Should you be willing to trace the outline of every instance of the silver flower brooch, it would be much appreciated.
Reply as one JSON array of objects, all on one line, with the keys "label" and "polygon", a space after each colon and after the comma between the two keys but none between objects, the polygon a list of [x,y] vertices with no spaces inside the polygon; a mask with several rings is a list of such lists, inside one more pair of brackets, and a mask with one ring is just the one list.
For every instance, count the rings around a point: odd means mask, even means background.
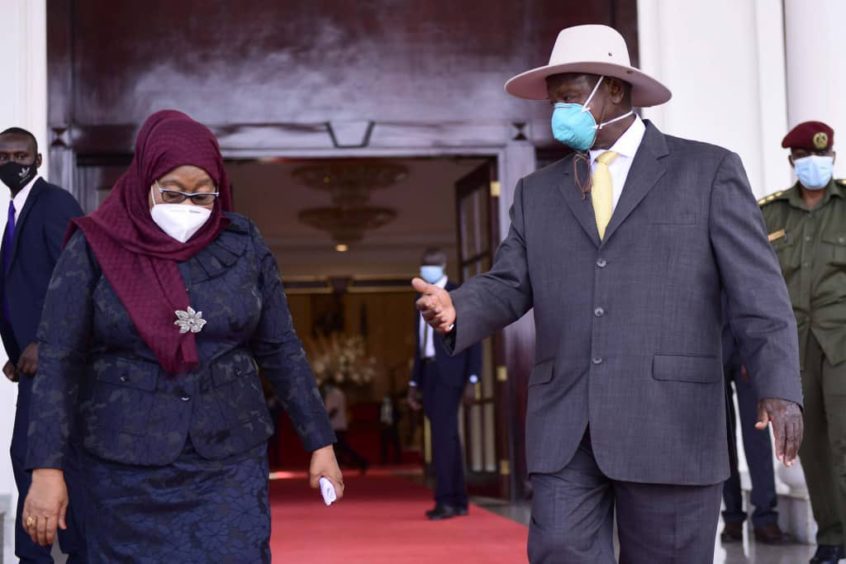
[{"label": "silver flower brooch", "polygon": [[196,311],[190,306],[185,310],[176,310],[175,312],[177,319],[173,324],[178,326],[180,334],[184,334],[189,332],[194,333],[199,333],[207,322],[206,320],[202,318],[202,311]]}]

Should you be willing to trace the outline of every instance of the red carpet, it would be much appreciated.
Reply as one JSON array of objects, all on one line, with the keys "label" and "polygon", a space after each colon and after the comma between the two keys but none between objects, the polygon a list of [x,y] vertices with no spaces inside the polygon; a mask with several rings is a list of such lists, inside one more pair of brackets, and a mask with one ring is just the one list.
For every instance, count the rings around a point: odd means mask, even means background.
[{"label": "red carpet", "polygon": [[273,562],[289,564],[478,564],[512,564],[526,562],[527,527],[472,505],[469,516],[455,518],[440,522],[428,522],[422,514],[433,506],[431,491],[404,478],[385,474],[360,477],[349,472],[345,477],[346,496],[342,502],[327,508],[316,491],[309,489],[304,477],[271,481],[272,545]]}]

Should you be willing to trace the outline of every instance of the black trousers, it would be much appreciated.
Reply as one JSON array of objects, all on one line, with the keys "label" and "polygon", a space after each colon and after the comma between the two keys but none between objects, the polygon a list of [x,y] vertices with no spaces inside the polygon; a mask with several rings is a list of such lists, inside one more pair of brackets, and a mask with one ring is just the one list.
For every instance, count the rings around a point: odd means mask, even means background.
[{"label": "black trousers", "polygon": [[463,394],[463,388],[452,385],[440,376],[436,362],[427,362],[424,366],[422,387],[424,412],[430,420],[432,456],[432,463],[436,480],[435,499],[436,503],[462,507],[466,507],[468,502],[465,479],[462,447],[459,435],[458,412]]},{"label": "black trousers", "polygon": [[346,438],[347,430],[335,430],[336,440],[334,448],[339,464],[352,465],[360,468],[368,466],[368,461],[350,446]]},{"label": "black trousers", "polygon": [[389,449],[393,449],[393,455],[392,459],[394,464],[400,464],[402,461],[402,451],[399,433],[396,423],[391,425],[383,425],[380,434],[380,460],[383,465],[388,463],[389,455],[388,457]]},{"label": "black trousers", "polygon": [[[737,373],[732,379],[737,396],[743,444],[752,483],[751,501],[755,508],[752,517],[753,527],[761,527],[778,522],[777,503],[771,442],[769,430],[759,431],[754,426],[757,420],[757,407],[758,395],[752,382],[743,380]],[[732,462],[731,475],[723,486],[723,498],[725,505],[723,516],[724,522],[743,522],[748,516],[744,510],[739,472],[737,466],[737,454],[729,458]],[[728,415],[731,421],[731,427],[736,428],[736,418],[732,400],[732,381],[726,382],[726,391],[731,408]],[[729,436],[729,446],[736,454],[737,448],[735,435]]]},{"label": "black trousers", "polygon": [[613,517],[616,510],[621,564],[712,564],[722,485],[686,486],[635,483],[612,480],[603,474],[595,461],[588,432],[585,437],[573,458],[564,469],[552,474],[533,474],[531,478],[533,487],[532,515],[528,545],[529,560],[533,564],[614,564],[613,537]]}]

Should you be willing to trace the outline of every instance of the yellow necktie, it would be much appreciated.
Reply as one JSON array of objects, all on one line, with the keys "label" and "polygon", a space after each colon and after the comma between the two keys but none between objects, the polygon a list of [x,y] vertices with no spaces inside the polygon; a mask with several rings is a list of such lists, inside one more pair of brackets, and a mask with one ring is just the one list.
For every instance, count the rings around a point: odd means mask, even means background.
[{"label": "yellow necktie", "polygon": [[602,152],[596,159],[596,163],[591,178],[591,198],[595,215],[595,219],[600,239],[604,238],[605,231],[612,215],[613,209],[613,204],[612,179],[608,165],[617,157],[617,153],[610,151]]}]

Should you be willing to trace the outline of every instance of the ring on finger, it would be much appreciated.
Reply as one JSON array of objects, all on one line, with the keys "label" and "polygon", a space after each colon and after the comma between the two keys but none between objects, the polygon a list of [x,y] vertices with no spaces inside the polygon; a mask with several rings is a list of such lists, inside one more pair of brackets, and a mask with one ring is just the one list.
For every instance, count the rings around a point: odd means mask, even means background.
[{"label": "ring on finger", "polygon": [[25,524],[27,528],[31,528],[35,527],[36,523],[36,519],[32,516],[28,516],[25,520]]}]

